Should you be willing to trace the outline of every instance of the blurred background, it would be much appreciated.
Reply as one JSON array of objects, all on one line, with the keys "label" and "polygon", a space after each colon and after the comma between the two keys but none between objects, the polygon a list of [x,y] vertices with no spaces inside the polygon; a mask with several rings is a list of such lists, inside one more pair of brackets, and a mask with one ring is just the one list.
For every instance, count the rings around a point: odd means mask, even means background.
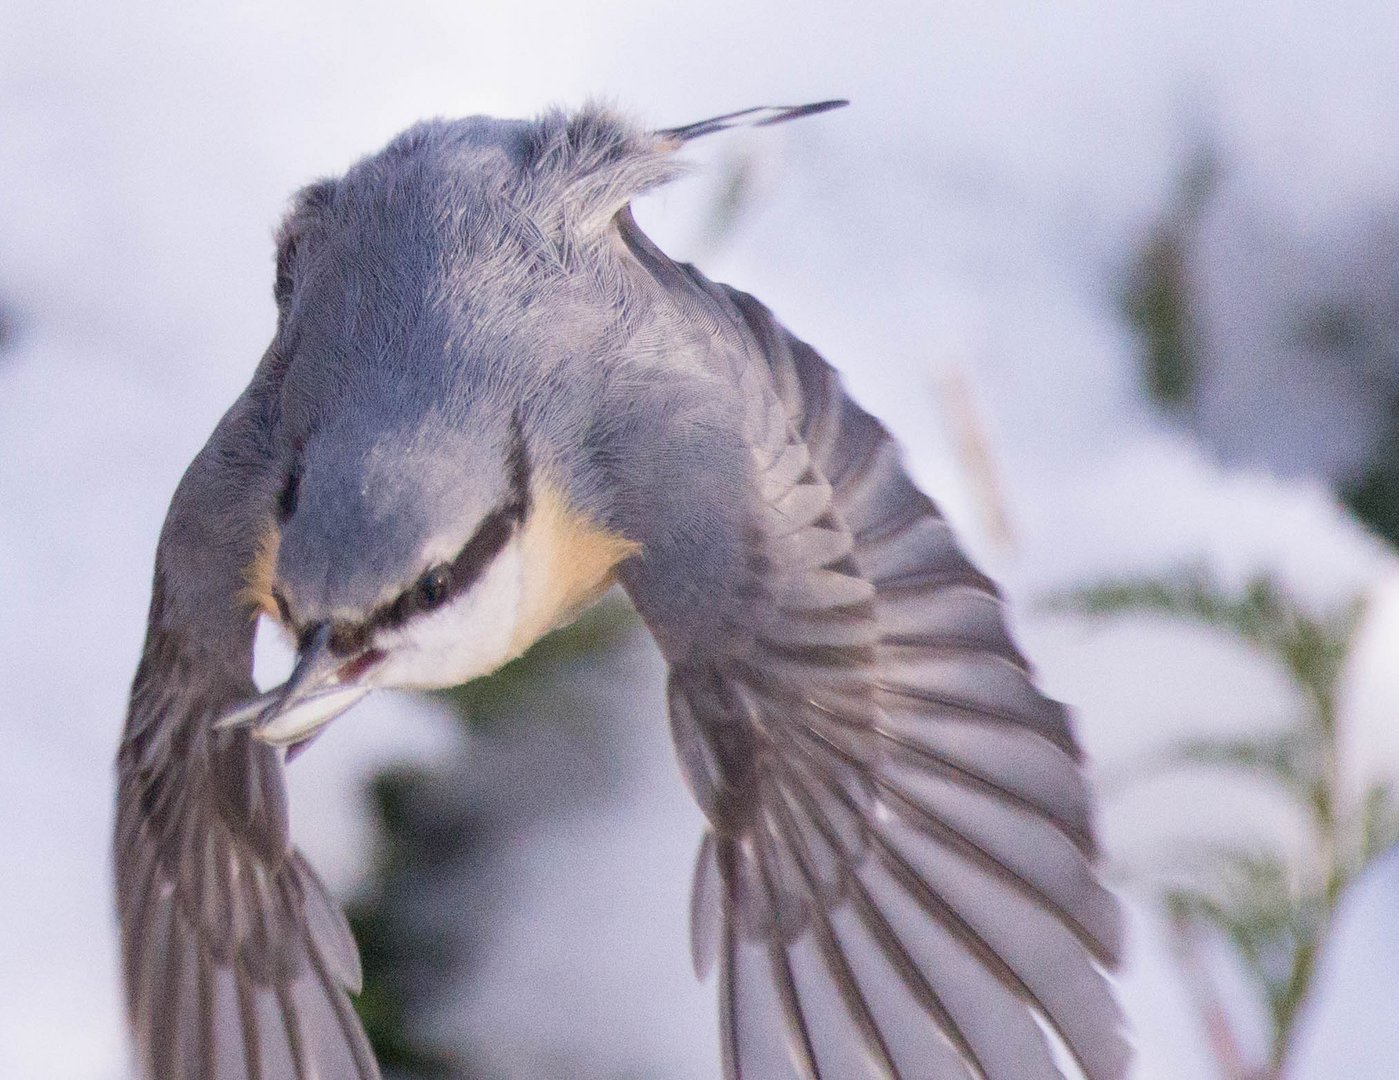
[{"label": "blurred background", "polygon": [[[691,152],[699,170],[636,208],[661,247],[758,296],[841,369],[856,398],[887,422],[980,563],[1006,584],[1019,637],[1049,692],[1073,704],[1100,792],[1107,873],[1128,904],[1131,944],[1118,986],[1135,1035],[1139,1080],[1377,1080],[1399,1075],[1399,855],[1399,723],[1399,11],[1390,1],[1094,0],[1074,4],[718,1],[679,8],[627,0],[533,2],[0,3],[0,926],[0,1076],[108,1080],[126,1077],[108,877],[112,757],[141,640],[155,539],[176,478],[248,377],[273,328],[271,235],[289,193],[428,115],[525,114],[598,95],[658,127],[753,105],[849,96],[852,108],[795,125],[706,139]],[[700,828],[669,749],[659,658],[616,597],[491,680],[435,699],[379,695],[339,722],[291,772],[296,836],[352,911],[368,975],[360,1007],[390,1073],[407,1078],[705,1078],[718,1075],[714,990],[692,980],[686,942],[689,871]],[[259,644],[262,675],[287,662],[274,643]]]}]

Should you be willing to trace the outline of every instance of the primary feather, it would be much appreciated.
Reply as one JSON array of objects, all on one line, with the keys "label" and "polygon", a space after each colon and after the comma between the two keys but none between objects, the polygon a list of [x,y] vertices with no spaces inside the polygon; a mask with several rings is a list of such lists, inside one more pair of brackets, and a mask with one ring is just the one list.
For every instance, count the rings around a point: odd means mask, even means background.
[{"label": "primary feather", "polygon": [[[1121,1077],[1128,1061],[1116,1007],[1100,967],[1114,964],[1121,948],[1118,905],[1095,877],[1088,791],[1064,709],[1035,690],[1027,666],[1007,634],[996,589],[963,555],[943,517],[903,473],[896,446],[881,425],[846,398],[830,366],[788,333],[757,300],[667,261],[626,222],[622,228],[652,270],[727,327],[737,343],[724,354],[741,389],[755,481],[746,539],[751,580],[738,632],[671,656],[671,715],[684,771],[712,824],[697,870],[696,942],[718,942],[724,1058],[730,1077],[776,1077],[772,1034],[785,1030],[791,1070],[799,1077],[853,1076],[859,1059],[883,1077],[968,1076],[999,1080],[1055,1074],[1037,1016],[1059,1034],[1090,1080]],[[921,1008],[923,1023],[910,1026],[908,1004]]]},{"label": "primary feather", "polygon": [[263,437],[277,372],[275,359],[268,359],[252,389],[235,405],[191,467],[175,496],[161,539],[147,637],[117,762],[118,792],[114,853],[128,1016],[133,1030],[138,1074],[145,1080],[329,1080],[378,1080],[378,1068],[348,998],[361,985],[357,951],[344,919],[313,871],[289,841],[282,754],[241,731],[215,730],[214,723],[223,710],[256,692],[250,675],[254,612],[239,602],[244,569],[255,555],[258,533],[274,495],[275,462]]}]

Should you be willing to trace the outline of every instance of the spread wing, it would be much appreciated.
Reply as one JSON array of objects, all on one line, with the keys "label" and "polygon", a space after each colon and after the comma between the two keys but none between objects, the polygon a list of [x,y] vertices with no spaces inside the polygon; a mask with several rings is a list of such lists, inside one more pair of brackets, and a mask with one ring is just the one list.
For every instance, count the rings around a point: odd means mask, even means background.
[{"label": "spread wing", "polygon": [[290,844],[281,752],[253,741],[245,731],[214,732],[210,725],[222,710],[256,692],[250,674],[255,611],[244,597],[245,575],[272,514],[276,465],[266,442],[271,390],[261,378],[235,405],[187,472],[174,497],[158,550],[149,626],[117,762],[118,788],[114,852],[127,1008],[142,1080],[342,1080],[377,1080],[379,1072],[346,993],[360,987],[359,957],[345,921],[308,864]]},{"label": "spread wing", "polygon": [[866,1077],[1014,1079],[1059,1076],[1043,1027],[1055,1031],[1090,1080],[1121,1077],[1128,1066],[1120,1016],[1101,968],[1114,964],[1120,947],[1119,908],[1095,876],[1090,799],[1065,709],[1039,693],[1006,629],[996,588],[964,557],[942,516],[902,471],[897,447],[879,423],[846,398],[832,369],[751,297],[713,284],[632,236],[630,242],[655,275],[742,337],[747,356],[734,361],[745,401],[755,489],[746,545],[749,581],[743,620],[722,637],[671,659],[670,706],[681,765],[710,823],[695,870],[692,934],[697,970],[703,975],[717,954],[724,1063],[730,1080]]}]

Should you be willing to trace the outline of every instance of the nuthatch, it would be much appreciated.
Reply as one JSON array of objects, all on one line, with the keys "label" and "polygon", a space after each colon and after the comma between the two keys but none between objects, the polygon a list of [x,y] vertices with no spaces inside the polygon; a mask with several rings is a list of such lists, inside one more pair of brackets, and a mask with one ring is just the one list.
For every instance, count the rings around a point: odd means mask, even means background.
[{"label": "nuthatch", "polygon": [[[1128,1055],[1105,969],[1120,953],[1119,907],[1096,877],[1091,801],[1065,708],[1041,695],[1006,629],[996,587],[967,560],[935,505],[909,480],[887,430],[846,396],[833,370],[756,300],[667,257],[636,226],[629,201],[678,175],[677,151],[690,139],[740,123],[773,123],[842,103],[742,113],[652,133],[597,107],[526,122],[477,118],[419,123],[341,176],[302,189],[278,236],[275,337],[252,378],[177,486],[159,544],[147,634],[119,756],[115,859],[127,1002],[140,1075],[149,1080],[366,1080],[380,1075],[348,995],[361,985],[357,951],[342,915],[288,836],[285,760],[373,687],[447,687],[493,671],[621,581],[669,664],[669,713],[682,771],[709,823],[694,873],[690,944],[701,978],[717,960],[722,1057],[728,1078],[963,1077],[1002,1079],[1055,1076],[1051,1030],[1090,1080],[1122,1077]],[[258,615],[276,619],[296,640],[299,660],[285,685],[259,696],[250,671]]]}]

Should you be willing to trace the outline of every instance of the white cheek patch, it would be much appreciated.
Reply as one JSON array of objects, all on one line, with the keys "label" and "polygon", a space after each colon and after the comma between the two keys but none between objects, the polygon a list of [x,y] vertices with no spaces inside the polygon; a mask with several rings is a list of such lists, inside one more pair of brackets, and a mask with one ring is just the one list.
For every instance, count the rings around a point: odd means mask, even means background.
[{"label": "white cheek patch", "polygon": [[523,561],[518,543],[513,539],[492,561],[474,585],[441,610],[416,616],[397,630],[384,632],[375,639],[375,646],[387,652],[387,657],[370,675],[368,681],[382,687],[433,689],[457,685],[493,671],[513,657],[512,647],[521,603]]}]

